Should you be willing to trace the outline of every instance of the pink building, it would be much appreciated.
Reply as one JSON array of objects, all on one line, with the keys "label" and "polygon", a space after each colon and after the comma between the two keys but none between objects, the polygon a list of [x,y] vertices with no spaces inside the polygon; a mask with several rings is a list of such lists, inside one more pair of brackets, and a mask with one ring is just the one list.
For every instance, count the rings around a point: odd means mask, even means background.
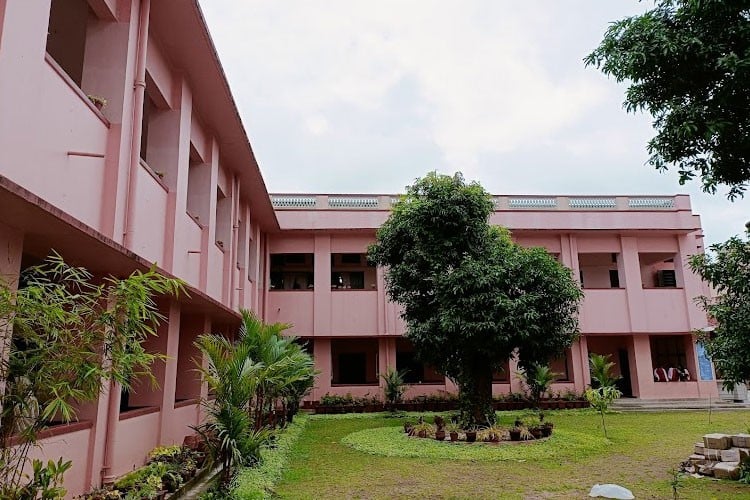
[{"label": "pink building", "polygon": [[[180,443],[200,417],[198,401],[207,391],[192,371],[194,336],[206,332],[231,332],[238,326],[238,308],[254,309],[268,321],[292,322],[294,334],[309,340],[321,374],[311,399],[316,400],[326,393],[381,394],[378,374],[389,366],[409,368],[413,383],[409,395],[454,389],[447,380],[415,360],[396,307],[386,299],[382,270],[367,266],[363,254],[390,210],[391,196],[353,195],[268,195],[197,1],[137,0],[0,0],[0,276],[13,283],[22,267],[38,262],[54,248],[69,261],[101,275],[121,275],[156,264],[162,272],[186,280],[190,296],[162,304],[167,320],[148,348],[169,355],[168,361],[153,367],[160,387],[123,396],[115,385],[94,404],[80,409],[80,422],[47,430],[40,455],[74,460],[65,482],[72,496],[133,469],[156,445]],[[581,314],[582,338],[564,358],[552,361],[561,378],[554,388],[582,390],[588,382],[587,357],[590,352],[613,354],[627,393],[642,398],[717,396],[711,365],[699,356],[691,331],[706,326],[706,320],[691,299],[703,291],[702,283],[684,267],[687,256],[702,251],[700,219],[691,212],[688,196],[643,197],[623,196],[498,196],[493,222],[509,227],[520,244],[545,246],[581,278],[586,295]],[[654,368],[687,367],[691,381],[654,382]],[[511,364],[497,379],[496,392],[519,390]],[[107,99],[100,110],[93,96]]]}]

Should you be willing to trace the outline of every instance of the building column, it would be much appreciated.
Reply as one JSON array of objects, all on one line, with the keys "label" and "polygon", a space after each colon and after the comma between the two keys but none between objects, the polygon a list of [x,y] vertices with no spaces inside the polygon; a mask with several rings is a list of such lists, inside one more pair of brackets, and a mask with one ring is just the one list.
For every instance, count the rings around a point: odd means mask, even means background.
[{"label": "building column", "polygon": [[638,251],[637,238],[629,236],[620,236],[621,246],[622,268],[624,275],[620,277],[625,279],[626,294],[628,305],[630,328],[632,332],[643,332],[647,331],[646,310],[645,299],[642,287],[641,272]]},{"label": "building column", "polygon": [[331,338],[316,338],[314,341],[314,359],[315,369],[320,372],[317,377],[317,382],[313,390],[312,399],[320,401],[321,396],[330,391],[332,378]]},{"label": "building column", "polygon": [[331,239],[330,235],[315,235],[314,240],[314,322],[313,327],[314,335],[331,335],[331,304],[332,300],[331,283]]},{"label": "building column", "polygon": [[176,389],[177,367],[179,353],[180,331],[180,304],[173,300],[170,304],[167,318],[166,331],[166,346],[165,353],[167,357],[163,371],[161,409],[159,421],[159,434],[157,440],[160,444],[170,445],[175,444],[182,444],[172,442],[173,432],[169,432],[173,425],[174,411],[174,405],[176,397]]},{"label": "building column", "polygon": [[632,351],[629,345],[629,359],[631,371],[631,382],[634,397],[644,398],[649,396],[654,383],[653,380],[653,370],[650,345],[650,336],[641,334],[641,335],[636,334],[631,336],[632,346]]},{"label": "building column", "polygon": [[590,384],[590,378],[589,363],[588,359],[589,355],[586,337],[581,335],[578,341],[571,346],[571,358],[574,386],[576,391],[581,392]]}]

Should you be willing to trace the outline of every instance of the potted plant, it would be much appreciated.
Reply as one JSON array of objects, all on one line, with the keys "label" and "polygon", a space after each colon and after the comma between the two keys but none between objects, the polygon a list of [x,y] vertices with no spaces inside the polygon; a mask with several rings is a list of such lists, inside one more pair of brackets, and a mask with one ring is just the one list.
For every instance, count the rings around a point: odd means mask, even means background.
[{"label": "potted plant", "polygon": [[553,430],[554,424],[551,422],[547,421],[542,424],[542,437],[547,437],[551,436]]},{"label": "potted plant", "polygon": [[433,432],[433,428],[431,424],[425,422],[421,422],[414,426],[414,431],[418,437],[423,438],[427,438]]},{"label": "potted plant", "polygon": [[475,428],[465,429],[466,442],[475,442],[477,438],[477,429]]},{"label": "potted plant", "polygon": [[435,439],[439,441],[443,441],[446,437],[445,424],[445,420],[440,416],[438,415],[434,417],[435,433]]},{"label": "potted plant", "polygon": [[455,442],[458,441],[459,433],[458,434],[459,428],[459,426],[455,423],[449,423],[446,428],[449,434],[450,440],[451,442]]},{"label": "potted plant", "polygon": [[408,435],[413,435],[414,429],[414,424],[408,421],[403,423],[404,432]]},{"label": "potted plant", "polygon": [[407,388],[404,379],[405,372],[395,370],[391,367],[388,367],[385,374],[380,375],[385,384],[384,391],[385,401],[389,410],[393,412],[397,410],[397,405],[402,402],[403,395]]},{"label": "potted plant", "polygon": [[87,95],[88,98],[93,105],[100,111],[107,105],[107,100],[104,98],[99,96],[91,95]]}]

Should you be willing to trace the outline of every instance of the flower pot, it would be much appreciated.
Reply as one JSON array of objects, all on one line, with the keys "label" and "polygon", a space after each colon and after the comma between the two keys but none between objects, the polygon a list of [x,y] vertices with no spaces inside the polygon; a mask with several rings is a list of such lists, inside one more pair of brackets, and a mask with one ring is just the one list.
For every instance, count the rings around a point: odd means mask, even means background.
[{"label": "flower pot", "polygon": [[439,441],[443,441],[445,439],[446,435],[445,431],[443,430],[437,430],[435,433],[435,439]]},{"label": "flower pot", "polygon": [[545,424],[541,427],[542,431],[542,437],[549,437],[552,433],[553,428],[553,424],[549,423]]},{"label": "flower pot", "polygon": [[458,432],[457,432],[454,431],[449,433],[451,443],[452,442],[454,442],[458,440]]},{"label": "flower pot", "polygon": [[419,430],[417,434],[419,438],[426,438],[428,433],[427,432],[426,430]]},{"label": "flower pot", "polygon": [[529,429],[529,430],[534,439],[538,439],[542,438],[542,428],[540,427],[533,427]]},{"label": "flower pot", "polygon": [[467,442],[474,442],[476,441],[477,433],[476,431],[465,431],[466,439]]},{"label": "flower pot", "polygon": [[521,431],[519,430],[510,430],[509,433],[511,441],[520,441],[521,437]]}]

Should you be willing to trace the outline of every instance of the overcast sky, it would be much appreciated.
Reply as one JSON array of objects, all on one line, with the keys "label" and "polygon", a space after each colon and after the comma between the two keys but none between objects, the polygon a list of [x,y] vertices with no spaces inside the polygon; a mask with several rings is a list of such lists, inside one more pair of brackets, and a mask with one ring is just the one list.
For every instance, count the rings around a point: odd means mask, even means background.
[{"label": "overcast sky", "polygon": [[698,184],[679,186],[676,172],[659,173],[647,165],[646,142],[653,135],[649,116],[626,114],[622,108],[624,88],[582,64],[582,58],[598,44],[609,22],[647,9],[652,3],[633,0],[528,0],[524,1],[352,0],[300,1],[250,0],[200,0],[207,21],[270,192],[365,193],[396,193],[431,169],[447,173],[460,171],[495,194],[692,194],[693,210],[701,215],[707,245],[742,232],[750,214],[750,197],[731,203],[722,194],[703,195]]}]

